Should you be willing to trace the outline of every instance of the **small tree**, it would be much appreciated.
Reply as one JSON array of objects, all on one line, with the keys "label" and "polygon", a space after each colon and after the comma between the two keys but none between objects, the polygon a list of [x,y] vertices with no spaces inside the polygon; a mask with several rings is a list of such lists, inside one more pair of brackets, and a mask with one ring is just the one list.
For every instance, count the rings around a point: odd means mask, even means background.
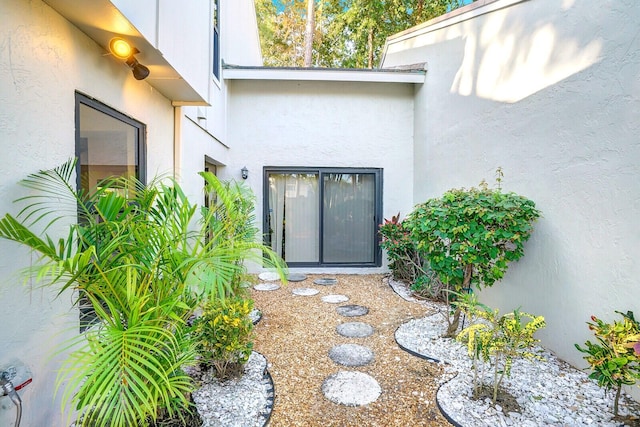
[{"label": "small tree", "polygon": [[468,316],[480,320],[458,333],[457,340],[467,343],[468,353],[472,360],[472,368],[474,373],[473,388],[474,396],[478,396],[480,389],[480,379],[483,375],[483,368],[485,364],[493,364],[492,397],[492,404],[496,403],[499,388],[505,376],[509,377],[514,359],[519,358],[533,359],[537,357],[530,351],[539,340],[533,338],[535,332],[546,326],[544,318],[515,310],[502,316],[497,309],[493,310],[477,302],[473,296],[458,304]]},{"label": "small tree", "polygon": [[[428,259],[431,270],[436,273],[439,279],[449,290],[447,299],[450,304],[453,300],[455,293],[469,292],[473,286],[479,289],[485,286],[491,286],[503,277],[508,267],[508,263],[520,259],[524,254],[524,243],[530,236],[533,230],[532,224],[540,215],[533,201],[513,193],[503,193],[500,189],[492,190],[483,182],[479,188],[463,189],[453,189],[447,192],[440,198],[431,199],[417,206],[405,221],[418,250]],[[460,312],[460,307],[455,309],[452,319],[448,317],[449,326],[445,336],[454,337],[458,327]]]},{"label": "small tree", "polygon": [[623,385],[635,385],[640,379],[640,323],[635,320],[633,312],[624,313],[616,311],[623,316],[622,321],[615,321],[611,324],[607,324],[595,316],[591,316],[592,322],[586,322],[594,333],[598,343],[586,341],[584,349],[575,343],[575,348],[588,355],[583,357],[590,365],[592,372],[588,377],[597,381],[599,386],[603,387],[607,390],[616,389],[614,401],[614,415],[617,416],[619,399]]}]

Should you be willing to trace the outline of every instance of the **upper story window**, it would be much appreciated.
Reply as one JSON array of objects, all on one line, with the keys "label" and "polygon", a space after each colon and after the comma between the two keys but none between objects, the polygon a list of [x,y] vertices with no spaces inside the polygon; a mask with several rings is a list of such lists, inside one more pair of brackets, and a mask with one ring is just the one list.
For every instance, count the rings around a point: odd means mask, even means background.
[{"label": "upper story window", "polygon": [[213,0],[213,66],[212,68],[214,77],[219,81],[221,76],[221,69],[220,46],[220,15],[219,0]]}]

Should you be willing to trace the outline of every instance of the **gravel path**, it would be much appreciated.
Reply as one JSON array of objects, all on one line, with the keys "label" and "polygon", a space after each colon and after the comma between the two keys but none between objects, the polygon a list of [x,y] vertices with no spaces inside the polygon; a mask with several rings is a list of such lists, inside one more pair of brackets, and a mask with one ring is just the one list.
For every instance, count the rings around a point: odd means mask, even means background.
[{"label": "gravel path", "polygon": [[[443,305],[414,299],[405,285],[385,278],[381,275],[338,275],[336,285],[318,285],[313,282],[327,277],[311,275],[300,283],[291,284],[272,291],[251,290],[256,305],[263,317],[256,327],[255,349],[267,358],[255,353],[246,367],[247,373],[239,383],[227,384],[213,383],[194,397],[207,427],[222,426],[262,427],[270,415],[269,426],[381,426],[443,426],[458,425],[466,427],[525,426],[581,427],[586,426],[618,427],[623,423],[611,421],[612,399],[582,372],[573,368],[542,348],[535,350],[546,362],[516,361],[512,369],[512,377],[504,380],[506,389],[516,398],[520,413],[489,405],[488,401],[471,399],[470,361],[463,346],[454,341],[440,338],[445,328]],[[380,385],[380,391],[372,390],[373,403],[361,404],[356,401],[345,404],[336,403],[331,390],[323,392],[326,380],[360,375],[370,377]],[[336,332],[336,326],[354,321],[337,313],[336,307],[345,304],[366,306],[370,312],[354,319],[372,326],[375,332],[365,337],[345,337]],[[343,344],[357,344],[371,349],[375,355],[373,362],[364,366],[346,367],[332,361],[329,355],[332,348]],[[640,407],[625,397],[620,409],[622,414],[640,414]],[[273,410],[269,413],[272,401],[271,384],[264,375],[265,367],[271,373],[276,390]],[[296,295],[291,291],[300,286],[318,290],[317,295]],[[349,302],[327,302],[327,295],[348,295]],[[447,363],[428,362],[425,358],[436,359]]]}]

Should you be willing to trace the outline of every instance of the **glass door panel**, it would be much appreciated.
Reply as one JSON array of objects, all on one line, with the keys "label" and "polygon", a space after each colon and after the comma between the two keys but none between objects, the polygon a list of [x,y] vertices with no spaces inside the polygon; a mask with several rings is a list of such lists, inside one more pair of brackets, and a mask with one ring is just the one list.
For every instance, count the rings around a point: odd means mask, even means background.
[{"label": "glass door panel", "polygon": [[268,242],[273,250],[288,262],[315,263],[319,262],[319,206],[318,173],[269,173],[269,182]]},{"label": "glass door panel", "polygon": [[376,233],[375,214],[375,174],[327,173],[323,175],[323,190],[324,194],[323,213],[323,263],[375,263],[375,237]]}]

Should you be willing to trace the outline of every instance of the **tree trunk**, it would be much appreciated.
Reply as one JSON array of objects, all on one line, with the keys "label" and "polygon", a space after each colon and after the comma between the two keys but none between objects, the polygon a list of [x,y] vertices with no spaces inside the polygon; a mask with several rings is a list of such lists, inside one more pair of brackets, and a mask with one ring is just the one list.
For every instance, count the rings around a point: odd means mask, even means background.
[{"label": "tree trunk", "polygon": [[311,67],[312,65],[313,41],[315,29],[315,0],[307,0],[307,10],[306,23],[305,40],[305,44],[304,67]]},{"label": "tree trunk", "polygon": [[[449,324],[446,332],[444,336],[445,337],[451,338],[455,337],[460,321],[461,310],[459,307],[455,310],[452,321]],[[462,286],[462,291],[466,291],[470,289],[471,277],[472,279],[473,265],[469,264],[464,267],[464,276]]]},{"label": "tree trunk", "polygon": [[368,68],[371,69],[373,68],[373,48],[374,50],[373,43],[373,39],[374,31],[373,27],[369,29],[368,38]]}]

